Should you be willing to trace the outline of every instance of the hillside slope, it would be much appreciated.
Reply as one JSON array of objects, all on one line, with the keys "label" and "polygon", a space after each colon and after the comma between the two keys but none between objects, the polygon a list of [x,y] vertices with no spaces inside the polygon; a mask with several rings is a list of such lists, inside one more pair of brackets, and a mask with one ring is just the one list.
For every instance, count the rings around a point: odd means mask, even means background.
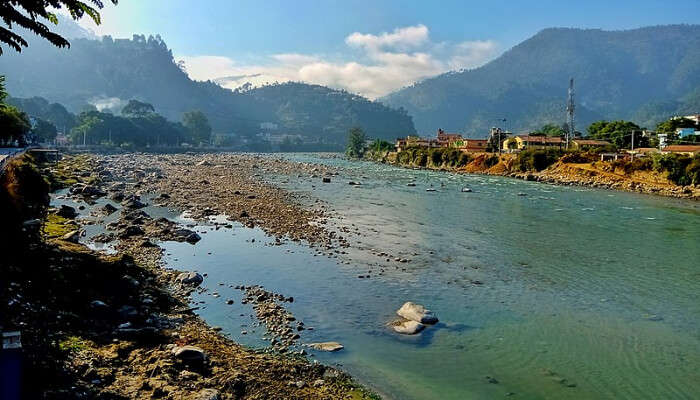
[{"label": "hillside slope", "polygon": [[675,112],[697,112],[700,104],[700,25],[673,25],[652,27],[623,31],[612,31],[553,28],[544,30],[514,47],[492,62],[472,70],[448,73],[420,82],[391,94],[380,100],[393,107],[404,107],[413,117],[419,132],[431,132],[440,127],[450,130],[465,132],[471,136],[484,136],[490,126],[499,125],[499,119],[507,118],[507,128],[516,131],[538,128],[545,123],[561,123],[565,121],[565,106],[569,78],[575,78],[578,130],[584,130],[590,122],[599,119],[632,119],[641,124],[649,126]]},{"label": "hillside slope", "polygon": [[71,49],[59,49],[30,35],[25,36],[31,39],[30,46],[21,53],[7,52],[0,58],[0,73],[7,75],[7,88],[13,97],[26,97],[39,96],[64,105],[72,112],[79,112],[89,104],[119,110],[131,98],[152,103],[158,112],[170,119],[179,120],[184,112],[194,109],[202,110],[210,120],[215,132],[251,135],[258,133],[261,122],[277,123],[280,133],[300,134],[327,143],[344,143],[347,131],[350,127],[361,126],[370,136],[390,139],[415,132],[411,118],[405,111],[392,109],[382,104],[345,92],[314,85],[289,83],[243,91],[231,91],[211,82],[192,81],[175,61],[171,51],[160,37],[134,35],[133,39],[113,39],[107,36],[98,41],[82,38],[71,39]]}]

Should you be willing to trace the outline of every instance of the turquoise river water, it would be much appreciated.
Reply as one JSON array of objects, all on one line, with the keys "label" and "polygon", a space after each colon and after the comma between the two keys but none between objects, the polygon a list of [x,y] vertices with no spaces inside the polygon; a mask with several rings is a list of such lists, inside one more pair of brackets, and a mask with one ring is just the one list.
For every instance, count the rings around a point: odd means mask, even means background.
[{"label": "turquoise river water", "polygon": [[[303,244],[288,243],[277,247],[259,230],[236,225],[230,230],[198,225],[204,239],[194,246],[184,243],[163,243],[170,267],[207,273],[204,285],[211,291],[195,296],[193,302],[202,302],[201,315],[236,340],[251,346],[264,346],[262,328],[252,327],[251,306],[240,304],[241,293],[227,284],[257,284],[296,299],[287,308],[314,330],[302,332],[302,343],[334,340],[346,346],[338,353],[311,353],[314,359],[339,366],[388,399],[488,399],[508,397],[522,399],[700,399],[700,203],[629,193],[551,185],[497,177],[411,170],[313,155],[284,155],[293,161],[329,164],[341,174],[325,185],[317,178],[270,176],[268,181],[304,196],[311,206],[318,198],[334,209],[331,224],[358,228],[361,235],[348,235],[353,248],[336,258],[319,255]],[[401,304],[408,300],[427,305],[441,320],[417,336],[399,336],[385,327]],[[387,262],[369,249],[411,259],[408,263]],[[350,180],[363,182],[361,186],[347,185]],[[226,305],[226,299],[235,299],[235,305]],[[218,290],[220,299],[209,295]],[[357,276],[370,273],[369,280]]]}]

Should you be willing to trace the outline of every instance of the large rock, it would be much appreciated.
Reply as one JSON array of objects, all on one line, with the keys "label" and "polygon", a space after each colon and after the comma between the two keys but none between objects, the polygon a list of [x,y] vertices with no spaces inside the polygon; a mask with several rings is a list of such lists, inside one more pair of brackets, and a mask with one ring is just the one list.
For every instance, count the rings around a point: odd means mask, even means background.
[{"label": "large rock", "polygon": [[61,237],[62,240],[74,243],[78,243],[79,241],[80,236],[80,232],[76,230],[67,233]]},{"label": "large rock", "polygon": [[61,216],[61,217],[69,219],[73,219],[78,215],[76,211],[73,207],[66,205],[61,205],[58,211],[57,210],[57,215]]},{"label": "large rock", "polygon": [[136,225],[132,225],[127,227],[118,234],[119,238],[123,239],[135,236],[143,235],[144,234],[144,230],[140,227]]},{"label": "large rock", "polygon": [[184,285],[200,285],[203,281],[203,277],[199,273],[193,272],[185,272],[178,275],[177,281]]},{"label": "large rock", "polygon": [[201,348],[194,346],[188,345],[183,346],[178,346],[173,348],[172,353],[175,357],[186,362],[191,363],[203,363],[207,357],[205,352]]},{"label": "large rock", "polygon": [[398,315],[408,320],[430,325],[438,322],[438,318],[433,315],[432,311],[428,310],[422,305],[411,302],[405,302],[402,306],[397,312]]},{"label": "large rock", "polygon": [[420,332],[425,328],[424,324],[415,321],[402,319],[392,324],[394,331],[401,334],[411,335],[416,334]]},{"label": "large rock", "polygon": [[344,348],[345,347],[341,344],[337,342],[321,342],[319,343],[313,343],[309,344],[310,347],[316,350],[331,352],[338,351]]},{"label": "large rock", "polygon": [[203,389],[198,393],[194,399],[195,400],[220,400],[221,398],[219,392],[215,389]]}]

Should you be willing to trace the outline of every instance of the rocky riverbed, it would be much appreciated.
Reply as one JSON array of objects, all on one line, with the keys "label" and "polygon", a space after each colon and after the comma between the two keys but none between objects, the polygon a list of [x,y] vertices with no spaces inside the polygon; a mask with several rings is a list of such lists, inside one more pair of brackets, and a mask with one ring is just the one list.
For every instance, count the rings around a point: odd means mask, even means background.
[{"label": "rocky riverbed", "polygon": [[[34,340],[30,327],[43,319],[21,320],[30,314],[52,313],[51,324],[57,330],[51,337],[67,350],[58,375],[68,377],[71,390],[58,383],[43,393],[45,398],[64,398],[68,393],[77,398],[265,399],[370,398],[374,396],[354,383],[342,372],[307,360],[303,349],[292,353],[287,350],[298,342],[305,325],[284,309],[283,304],[294,300],[258,286],[241,287],[260,321],[266,327],[273,351],[259,351],[240,346],[220,334],[195,314],[196,307],[189,306],[189,297],[206,277],[191,271],[176,271],[164,267],[158,240],[171,240],[195,243],[202,239],[198,233],[164,218],[154,218],[143,210],[147,202],[142,196],[147,193],[159,193],[152,201],[170,208],[187,211],[197,220],[220,213],[249,226],[260,226],[279,240],[302,240],[330,251],[347,246],[344,238],[323,228],[323,205],[312,211],[297,205],[292,196],[261,181],[264,173],[269,171],[332,176],[332,171],[309,165],[291,166],[283,161],[252,156],[218,155],[199,157],[184,155],[165,156],[122,155],[69,157],[43,171],[55,186],[68,186],[70,199],[82,205],[77,209],[66,206],[51,210],[42,230],[43,242],[36,245],[43,251],[32,253],[32,263],[43,260],[43,279],[80,294],[74,298],[82,304],[72,304],[69,293],[60,294],[61,303],[46,297],[47,292],[26,290],[20,285],[10,284],[12,298],[16,299],[16,325],[24,326],[28,352]],[[84,224],[95,220],[76,219],[77,215],[88,210],[97,219],[112,215],[117,216],[95,240],[112,244],[117,254],[109,256],[93,252],[79,243],[85,234]],[[14,283],[31,270],[18,265],[17,275],[7,274]],[[72,330],[62,325],[61,316],[67,312],[76,327]],[[105,197],[111,201],[101,208],[90,207]],[[49,287],[48,295],[56,296],[56,289]]]}]

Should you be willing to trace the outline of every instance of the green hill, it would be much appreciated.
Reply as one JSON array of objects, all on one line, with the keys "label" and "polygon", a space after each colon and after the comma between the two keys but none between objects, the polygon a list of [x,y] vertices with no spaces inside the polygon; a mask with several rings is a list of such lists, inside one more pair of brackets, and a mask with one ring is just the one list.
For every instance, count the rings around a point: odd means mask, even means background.
[{"label": "green hill", "polygon": [[557,28],[546,29],[511,49],[498,58],[479,68],[445,74],[425,80],[391,94],[380,100],[393,107],[404,107],[412,116],[419,132],[432,132],[439,128],[464,132],[474,137],[484,136],[490,127],[501,124],[497,121],[506,117],[508,129],[517,131],[535,129],[546,123],[560,124],[565,121],[565,107],[569,78],[575,78],[578,130],[582,130],[593,121],[599,119],[631,119],[643,126],[650,126],[674,113],[700,111],[700,25],[674,25],[650,27],[623,31],[586,30]]},{"label": "green hill", "polygon": [[259,132],[261,122],[277,123],[279,133],[302,135],[324,143],[344,143],[348,129],[360,125],[370,136],[390,139],[415,132],[411,117],[404,110],[396,110],[356,95],[315,85],[296,83],[278,84],[245,91],[231,91],[211,82],[199,82],[191,80],[175,61],[171,51],[160,37],[134,35],[133,39],[114,39],[107,37],[97,40],[82,38],[71,39],[71,49],[59,49],[28,34],[31,45],[20,54],[9,51],[0,57],[0,73],[7,76],[7,87],[12,96],[20,98],[38,96],[64,105],[74,113],[80,112],[89,104],[119,110],[130,99],[136,99],[153,104],[159,113],[173,120],[180,120],[184,112],[195,109],[201,110],[207,115],[215,132],[251,136]]}]

